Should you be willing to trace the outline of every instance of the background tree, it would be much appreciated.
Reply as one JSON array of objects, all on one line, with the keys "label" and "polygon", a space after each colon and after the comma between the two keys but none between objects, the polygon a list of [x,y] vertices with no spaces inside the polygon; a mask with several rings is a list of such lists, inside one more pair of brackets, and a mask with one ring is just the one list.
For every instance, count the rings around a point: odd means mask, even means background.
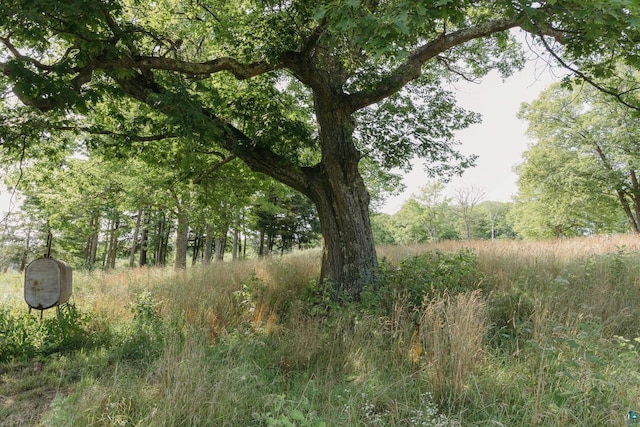
[{"label": "background tree", "polygon": [[496,239],[511,239],[519,237],[517,233],[513,230],[512,225],[508,219],[509,213],[512,208],[513,204],[509,202],[483,201],[478,205],[476,222],[477,226],[474,232],[474,238],[495,240]]},{"label": "background tree", "polygon": [[84,1],[4,1],[0,8],[0,51],[3,92],[11,90],[23,104],[44,111],[73,111],[79,115],[89,114],[97,101],[118,105],[124,95],[136,101],[134,126],[144,124],[149,116],[163,117],[161,129],[234,153],[256,171],[265,173],[303,193],[316,205],[324,238],[322,278],[330,278],[337,289],[357,298],[363,285],[374,277],[377,262],[369,216],[369,195],[359,170],[360,159],[366,154],[384,167],[406,165],[415,154],[427,159],[433,173],[455,172],[470,163],[453,149],[453,133],[478,119],[455,107],[454,99],[442,83],[460,78],[476,79],[495,67],[505,74],[523,62],[508,30],[519,27],[535,35],[559,60],[576,65],[584,77],[605,75],[613,70],[608,66],[617,56],[638,63],[639,3],[615,0],[517,1],[509,0],[438,2],[411,0],[369,1],[218,1]]},{"label": "background tree", "polygon": [[471,231],[473,219],[473,213],[475,208],[484,198],[484,191],[473,186],[457,188],[453,194],[453,199],[457,204],[460,216],[464,225],[464,234],[467,239],[471,239],[472,235]]},{"label": "background tree", "polygon": [[640,187],[637,176],[640,157],[637,153],[638,129],[637,114],[599,91],[587,86],[577,86],[572,89],[559,85],[553,85],[534,102],[523,105],[520,115],[529,121],[528,132],[536,141],[525,154],[525,161],[518,167],[519,179],[519,190],[514,216],[518,227],[525,235],[546,236],[578,235],[621,230],[621,218],[626,217],[628,229],[638,233],[638,214],[640,210]]}]

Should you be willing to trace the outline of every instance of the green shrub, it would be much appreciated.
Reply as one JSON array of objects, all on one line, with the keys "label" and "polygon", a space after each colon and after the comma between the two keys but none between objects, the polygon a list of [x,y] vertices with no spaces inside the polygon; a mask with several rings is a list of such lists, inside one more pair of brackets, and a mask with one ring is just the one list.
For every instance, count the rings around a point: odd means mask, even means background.
[{"label": "green shrub", "polygon": [[91,348],[109,343],[112,336],[108,327],[91,314],[83,312],[73,305],[66,305],[59,308],[57,316],[40,319],[38,315],[25,312],[18,315],[4,307],[0,307],[0,361],[4,362],[16,359],[29,359],[41,356],[46,356],[56,353],[68,353],[83,348]]},{"label": "green shrub", "polygon": [[122,325],[119,332],[117,345],[112,348],[117,358],[135,362],[141,362],[153,360],[159,356],[162,352],[164,341],[165,328],[159,313],[160,303],[152,298],[151,292],[145,291],[135,296],[135,300],[131,305],[130,309],[133,314],[133,321]]},{"label": "green shrub", "polygon": [[404,260],[397,266],[390,263],[383,259],[380,264],[380,276],[377,282],[365,288],[362,295],[363,305],[373,307],[382,308],[385,313],[389,313],[395,300],[401,295],[406,295],[406,301],[412,309],[420,308],[425,298],[430,299],[436,298],[446,292],[450,295],[476,290],[482,281],[482,274],[479,269],[477,254],[465,248],[455,253],[444,253],[439,251],[429,252],[411,257]]},{"label": "green shrub", "polygon": [[491,345],[497,349],[509,353],[515,353],[532,338],[534,325],[533,319],[535,308],[535,298],[529,293],[521,289],[520,286],[514,286],[510,291],[496,291],[491,293],[488,298],[488,320],[491,327],[488,338]]}]

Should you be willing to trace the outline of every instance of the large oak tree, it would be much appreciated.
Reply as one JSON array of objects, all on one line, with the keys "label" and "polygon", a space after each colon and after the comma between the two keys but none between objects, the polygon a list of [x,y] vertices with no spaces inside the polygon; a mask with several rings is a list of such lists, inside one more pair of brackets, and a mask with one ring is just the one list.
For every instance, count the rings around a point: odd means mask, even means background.
[{"label": "large oak tree", "polygon": [[365,155],[385,166],[406,166],[414,154],[431,160],[432,170],[438,174],[452,161],[463,167],[466,161],[452,150],[453,133],[477,118],[455,107],[452,95],[444,89],[447,81],[463,78],[474,79],[497,67],[505,74],[522,62],[509,30],[520,27],[531,34],[561,62],[592,80],[611,71],[610,59],[623,56],[630,62],[639,62],[640,4],[634,0],[489,0],[483,1],[461,0],[87,0],[11,0],[0,4],[0,71],[5,92],[10,90],[24,104],[42,112],[61,111],[77,120],[91,116],[95,106],[124,96],[137,101],[140,118],[153,113],[166,119],[151,126],[143,120],[118,125],[130,132],[160,130],[224,149],[246,162],[252,169],[271,176],[308,196],[317,207],[324,239],[322,277],[357,299],[362,286],[376,275],[377,263],[369,216],[369,195],[357,166]]}]

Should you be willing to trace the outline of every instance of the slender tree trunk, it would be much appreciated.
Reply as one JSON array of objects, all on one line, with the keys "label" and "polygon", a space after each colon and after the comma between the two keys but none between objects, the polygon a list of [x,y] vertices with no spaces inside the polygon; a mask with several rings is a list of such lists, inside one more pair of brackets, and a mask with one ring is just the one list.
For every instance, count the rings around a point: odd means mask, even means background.
[{"label": "slender tree trunk", "polygon": [[91,234],[87,238],[84,250],[83,251],[83,260],[84,264],[90,268],[89,262],[91,257],[91,251],[93,243],[94,234],[93,231],[95,227],[94,224],[94,219],[96,215],[92,213],[89,219],[89,229],[91,230]]},{"label": "slender tree trunk", "polygon": [[275,244],[275,235],[271,232],[270,232],[267,237],[267,254],[269,254],[269,255],[273,253],[273,248]]},{"label": "slender tree trunk", "polygon": [[192,266],[195,266],[197,262],[201,255],[202,241],[202,236],[200,233],[196,233],[194,237],[193,249],[191,262]]},{"label": "slender tree trunk", "polygon": [[[634,218],[636,226],[640,221],[640,183],[637,176],[636,171],[632,169],[630,173],[632,185],[631,191],[632,193],[632,198],[634,209],[635,216]],[[633,230],[637,233],[640,233],[640,226]]]},{"label": "slender tree trunk", "polygon": [[239,235],[239,231],[237,225],[235,225],[233,231],[233,235],[232,256],[232,260],[237,260],[238,256]]},{"label": "slender tree trunk", "polygon": [[89,261],[89,269],[93,269],[95,265],[97,257],[99,242],[100,233],[99,220],[97,220],[95,226],[94,233],[92,238],[91,251]]},{"label": "slender tree trunk", "polygon": [[224,259],[224,255],[226,247],[228,228],[227,229],[219,235],[220,236],[215,239],[215,247],[216,261],[223,261]]},{"label": "slender tree trunk", "polygon": [[109,241],[107,251],[106,261],[104,265],[106,269],[114,269],[115,267],[117,252],[118,236],[117,236],[119,228],[119,218],[118,216],[111,222],[111,226],[109,234]]},{"label": "slender tree trunk", "polygon": [[143,209],[139,209],[137,214],[135,227],[132,239],[132,243],[130,248],[129,265],[130,268],[134,267],[135,263],[135,253],[137,246],[138,242],[138,237],[140,233],[141,223],[143,213]]},{"label": "slender tree trunk", "polygon": [[[627,199],[627,195],[622,185],[618,184],[615,189],[618,199],[627,218],[629,224],[634,233],[640,233],[640,226],[638,223],[639,218],[634,217],[633,213],[630,207]],[[595,150],[605,167],[609,171],[613,171],[614,169],[612,164],[605,154],[601,146],[597,142],[593,142]],[[633,181],[636,172],[632,172],[631,177]]]},{"label": "slender tree trunk", "polygon": [[618,195],[618,199],[623,210],[627,218],[629,225],[634,233],[640,233],[640,228],[636,218],[635,218],[627,200],[624,190],[620,188],[616,188],[616,194]]},{"label": "slender tree trunk", "polygon": [[183,212],[179,212],[177,216],[176,246],[175,253],[175,258],[174,269],[179,270],[186,268],[186,263],[188,243],[188,234],[189,228],[187,215]]},{"label": "slender tree trunk", "polygon": [[165,232],[164,233],[163,240],[162,261],[162,265],[167,265],[167,260],[169,253],[169,243],[171,235],[173,231],[173,218],[169,217],[166,222]]},{"label": "slender tree trunk", "polygon": [[117,256],[118,244],[119,233],[120,233],[119,229],[120,223],[120,219],[119,214],[116,220],[115,229],[113,235],[113,241],[111,257],[111,269],[115,269],[116,265]]},{"label": "slender tree trunk", "polygon": [[204,265],[209,265],[211,261],[212,257],[213,238],[212,231],[208,229],[207,234],[205,240],[205,244],[203,262]]},{"label": "slender tree trunk", "polygon": [[92,229],[92,233],[89,239],[88,267],[89,269],[93,269],[96,261],[98,245],[99,241],[100,221],[100,215],[96,213],[91,216],[90,225]]},{"label": "slender tree trunk", "polygon": [[263,258],[264,254],[265,238],[265,234],[264,230],[261,229],[259,232],[259,241],[258,256]]},{"label": "slender tree trunk", "polygon": [[157,224],[157,239],[154,250],[154,265],[162,265],[163,254],[164,242],[163,243],[165,233],[166,221],[166,216],[164,212],[163,212],[161,217]]},{"label": "slender tree trunk", "polygon": [[243,235],[242,254],[242,258],[245,259],[246,259],[247,241],[247,236],[246,229]]},{"label": "slender tree trunk", "polygon": [[145,266],[147,264],[148,232],[148,227],[149,223],[148,219],[148,215],[145,215],[145,223],[142,229],[140,248],[139,261],[138,263],[139,267]]}]

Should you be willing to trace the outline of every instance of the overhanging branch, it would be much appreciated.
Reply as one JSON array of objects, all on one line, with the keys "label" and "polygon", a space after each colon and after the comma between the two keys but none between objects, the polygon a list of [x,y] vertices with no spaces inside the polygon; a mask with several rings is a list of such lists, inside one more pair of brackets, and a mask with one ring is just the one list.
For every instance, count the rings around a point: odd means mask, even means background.
[{"label": "overhanging branch", "polygon": [[451,48],[469,41],[507,30],[519,26],[519,21],[515,18],[505,18],[487,22],[473,27],[462,29],[448,33],[444,33],[435,39],[428,42],[415,49],[406,61],[384,77],[373,90],[357,92],[349,96],[351,108],[353,112],[378,102],[395,93],[411,81],[417,79],[421,74],[421,68],[426,62]]},{"label": "overhanging branch", "polygon": [[255,62],[248,64],[244,64],[230,57],[223,57],[200,63],[184,61],[183,60],[164,57],[135,56],[135,57],[117,59],[113,60],[94,60],[93,67],[107,70],[114,69],[162,70],[176,72],[193,76],[208,76],[223,71],[227,71],[233,74],[237,79],[241,80],[246,79],[283,68],[283,62],[270,63],[266,61]]},{"label": "overhanging branch", "polygon": [[141,135],[120,133],[101,128],[82,126],[54,126],[55,129],[63,131],[76,131],[88,133],[94,135],[103,135],[130,140],[136,142],[148,142],[157,141],[170,138],[176,138],[180,136],[178,133],[169,133],[149,135]]},{"label": "overhanging branch", "polygon": [[570,65],[554,51],[548,43],[544,36],[546,33],[541,31],[536,25],[538,31],[536,35],[539,37],[545,49],[562,67],[568,70],[596,89],[604,93],[612,96],[623,105],[633,110],[640,111],[640,106],[631,104],[624,99],[622,96],[631,91],[620,92],[606,87],[600,84],[590,77],[576,68]]},{"label": "overhanging branch", "polygon": [[[308,174],[304,170],[288,161],[268,148],[255,144],[253,140],[231,124],[219,117],[214,112],[199,105],[198,110],[207,123],[206,128],[198,129],[191,129],[192,132],[204,135],[242,160],[253,170],[272,177],[305,194],[309,191],[309,183]],[[154,95],[165,92],[162,87],[140,75],[134,77],[126,78],[115,75],[114,78],[127,95],[150,106],[160,112],[169,116],[182,113],[174,103],[154,103]]]}]

